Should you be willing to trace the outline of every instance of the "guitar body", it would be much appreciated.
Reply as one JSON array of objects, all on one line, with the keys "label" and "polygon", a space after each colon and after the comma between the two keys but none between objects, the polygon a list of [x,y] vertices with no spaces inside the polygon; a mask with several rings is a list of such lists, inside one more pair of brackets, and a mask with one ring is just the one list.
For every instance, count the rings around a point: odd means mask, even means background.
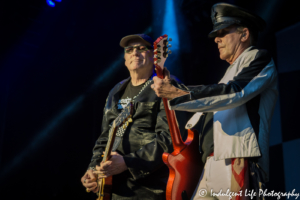
[{"label": "guitar body", "polygon": [[[168,105],[167,99],[163,98],[164,105],[168,122],[174,149],[173,153],[164,153],[162,157],[163,161],[169,168],[169,177],[166,190],[166,200],[182,200],[182,192],[185,191],[189,199],[191,198],[196,188],[200,178],[202,172],[203,166],[201,160],[201,156],[199,152],[199,135],[196,131],[188,130],[188,137],[184,143],[182,140],[174,110],[169,110]],[[163,66],[166,59],[171,52],[167,48],[172,46],[168,44],[167,35],[163,35],[157,39],[154,43],[154,62],[157,75],[159,78],[164,79],[164,70]]]},{"label": "guitar body", "polygon": [[112,190],[112,176],[110,176],[104,179],[99,180],[98,183],[99,190],[102,190],[101,195],[96,199],[99,200],[111,200],[112,196],[111,198]]},{"label": "guitar body", "polygon": [[166,200],[182,200],[181,193],[185,190],[189,199],[191,198],[196,188],[200,178],[202,171],[203,166],[201,162],[201,156],[199,152],[199,136],[197,131],[193,130],[188,130],[188,135],[187,140],[183,143],[187,146],[179,153],[173,152],[172,154],[164,153],[162,158],[164,162],[169,168],[169,177],[167,185],[166,194]]},{"label": "guitar body", "polygon": [[110,176],[106,178],[105,179],[104,195],[105,195],[103,199],[104,200],[111,200],[112,188],[112,177],[114,176]]}]

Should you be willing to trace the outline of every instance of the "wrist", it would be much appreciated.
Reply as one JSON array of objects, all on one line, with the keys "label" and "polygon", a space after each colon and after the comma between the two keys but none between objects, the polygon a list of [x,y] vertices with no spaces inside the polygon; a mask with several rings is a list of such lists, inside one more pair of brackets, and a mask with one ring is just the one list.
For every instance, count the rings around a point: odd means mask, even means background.
[{"label": "wrist", "polygon": [[168,99],[171,100],[178,97],[188,94],[189,94],[189,92],[179,89],[174,86],[173,87],[173,88],[172,92],[173,90],[171,97],[171,98]]}]

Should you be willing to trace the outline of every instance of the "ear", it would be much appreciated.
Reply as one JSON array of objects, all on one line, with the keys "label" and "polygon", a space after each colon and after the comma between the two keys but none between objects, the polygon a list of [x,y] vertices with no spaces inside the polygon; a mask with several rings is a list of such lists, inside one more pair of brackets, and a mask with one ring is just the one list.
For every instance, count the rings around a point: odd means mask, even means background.
[{"label": "ear", "polygon": [[241,42],[247,42],[249,40],[250,42],[250,33],[248,28],[244,28],[241,36]]}]

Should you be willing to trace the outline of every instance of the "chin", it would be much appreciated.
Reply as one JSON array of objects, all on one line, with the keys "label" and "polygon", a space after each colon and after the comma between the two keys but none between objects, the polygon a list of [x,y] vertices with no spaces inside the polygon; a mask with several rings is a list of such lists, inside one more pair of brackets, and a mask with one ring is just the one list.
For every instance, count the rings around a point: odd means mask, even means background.
[{"label": "chin", "polygon": [[137,65],[133,65],[135,66],[130,66],[131,71],[132,70],[136,70],[142,67],[143,66]]},{"label": "chin", "polygon": [[221,54],[220,57],[221,60],[226,60],[226,58],[224,58]]},{"label": "chin", "polygon": [[223,54],[220,54],[220,59],[223,60],[227,60],[229,57]]}]

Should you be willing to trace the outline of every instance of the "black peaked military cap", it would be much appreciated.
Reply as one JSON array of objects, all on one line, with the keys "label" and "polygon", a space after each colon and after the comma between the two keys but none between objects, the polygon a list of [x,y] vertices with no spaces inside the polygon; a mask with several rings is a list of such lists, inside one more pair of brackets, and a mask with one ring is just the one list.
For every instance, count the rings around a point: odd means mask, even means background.
[{"label": "black peaked military cap", "polygon": [[250,12],[245,9],[231,4],[223,3],[217,3],[212,6],[211,13],[211,17],[213,25],[213,30],[207,35],[211,38],[216,37],[217,33],[217,31],[225,28],[231,25],[235,24],[239,25],[243,25],[255,31],[263,31],[266,25],[266,23],[262,18],[255,14]]}]

